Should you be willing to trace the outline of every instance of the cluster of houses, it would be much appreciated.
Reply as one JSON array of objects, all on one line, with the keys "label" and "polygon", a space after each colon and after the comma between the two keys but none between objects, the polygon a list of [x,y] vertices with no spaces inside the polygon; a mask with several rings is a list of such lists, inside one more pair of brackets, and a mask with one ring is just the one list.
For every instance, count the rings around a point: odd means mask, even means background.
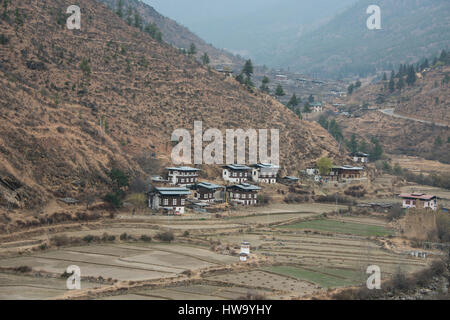
[{"label": "cluster of houses", "polygon": [[[233,164],[224,166],[222,172],[222,178],[227,185],[220,185],[208,182],[199,182],[199,177],[200,169],[185,166],[179,167],[172,167],[166,168],[166,178],[159,176],[152,177],[152,183],[148,195],[148,206],[155,210],[162,209],[175,214],[183,214],[188,203],[197,208],[203,208],[213,204],[227,202],[232,204],[249,206],[258,204],[258,195],[262,188],[256,184],[265,183],[266,184],[273,184],[277,183],[278,172],[281,167],[271,164],[258,164],[251,166]],[[285,180],[288,184],[299,180],[295,177],[287,177],[282,180]],[[255,184],[248,183],[251,181]]]}]

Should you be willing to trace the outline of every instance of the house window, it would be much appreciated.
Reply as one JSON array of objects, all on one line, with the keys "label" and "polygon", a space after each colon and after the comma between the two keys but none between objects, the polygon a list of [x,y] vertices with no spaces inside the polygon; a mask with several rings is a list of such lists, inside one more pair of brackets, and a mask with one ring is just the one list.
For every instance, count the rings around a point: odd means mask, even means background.
[{"label": "house window", "polygon": [[177,199],[173,199],[173,203],[172,201],[174,207],[175,206],[177,205]]},{"label": "house window", "polygon": [[184,179],[181,179],[181,183],[184,183]]},{"label": "house window", "polygon": [[164,199],[164,205],[167,206],[169,201],[168,199]]},{"label": "house window", "polygon": [[181,199],[181,206],[184,206],[185,204],[185,199]]},{"label": "house window", "polygon": [[244,199],[246,199],[246,194],[243,194],[242,197]]}]

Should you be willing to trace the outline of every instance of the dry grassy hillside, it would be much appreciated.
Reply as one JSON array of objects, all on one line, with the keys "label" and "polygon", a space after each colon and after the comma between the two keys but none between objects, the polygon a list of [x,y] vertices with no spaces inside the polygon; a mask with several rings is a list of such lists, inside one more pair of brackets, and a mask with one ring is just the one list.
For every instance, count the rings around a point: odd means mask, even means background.
[{"label": "dry grassy hillside", "polygon": [[293,173],[324,155],[337,157],[337,144],[319,125],[301,122],[286,108],[266,95],[251,93],[232,79],[225,80],[222,75],[201,66],[194,60],[181,55],[173,47],[156,42],[149,36],[128,25],[105,6],[92,0],[80,0],[78,4],[82,11],[82,30],[67,30],[63,13],[71,3],[63,0],[19,0],[12,3],[0,20],[0,88],[0,205],[15,208],[38,207],[53,197],[77,197],[84,192],[100,193],[110,184],[106,172],[114,166],[119,167],[134,175],[145,175],[151,171],[152,158],[157,158],[165,164],[169,164],[170,136],[174,128],[192,128],[194,120],[204,120],[204,128],[275,128],[280,130],[281,164],[287,172]]},{"label": "dry grassy hillside", "polygon": [[[164,16],[159,13],[152,7],[144,3],[137,0],[123,0],[124,8],[123,6],[125,12],[129,7],[137,11],[142,18],[145,24],[155,23],[162,32],[164,41],[180,48],[188,49],[193,42],[197,48],[197,59],[206,52],[211,60],[211,65],[243,65],[244,61],[240,59],[228,52],[218,49],[207,43],[185,27],[179,24],[175,21]],[[117,10],[118,0],[99,0],[114,10]]]},{"label": "dry grassy hillside", "polygon": [[[415,119],[446,125],[450,125],[450,95],[449,84],[442,81],[450,72],[450,66],[439,66],[427,72],[422,72],[413,86],[407,86],[402,90],[395,90],[392,94],[389,90],[388,82],[368,85],[359,89],[345,101],[353,111],[354,118],[339,117],[339,122],[343,128],[344,134],[348,138],[354,133],[367,139],[374,137],[378,138],[387,152],[419,156],[448,163],[450,154],[450,145],[447,141],[450,137],[450,131],[448,127],[419,122],[408,119],[402,119],[383,114],[380,110],[387,109],[395,109],[395,114]],[[365,104],[377,110],[362,110],[361,106]],[[436,140],[440,137],[442,143],[437,145]]]}]

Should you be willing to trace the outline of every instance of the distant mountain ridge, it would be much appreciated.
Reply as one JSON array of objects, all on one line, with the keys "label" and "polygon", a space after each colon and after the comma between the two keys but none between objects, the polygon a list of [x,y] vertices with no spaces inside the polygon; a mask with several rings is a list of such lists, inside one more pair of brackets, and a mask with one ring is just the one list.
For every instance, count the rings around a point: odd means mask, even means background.
[{"label": "distant mountain ridge", "polygon": [[[450,0],[406,0],[402,1],[394,0],[360,0],[359,2],[337,16],[325,25],[312,32],[298,38],[278,54],[273,64],[279,66],[288,66],[302,72],[324,76],[342,77],[352,75],[361,77],[372,73],[378,70],[389,70],[401,63],[408,63],[413,62],[424,56],[429,56],[450,45]],[[369,15],[365,13],[369,5],[378,5],[381,9],[381,30],[370,30],[365,26]]]}]

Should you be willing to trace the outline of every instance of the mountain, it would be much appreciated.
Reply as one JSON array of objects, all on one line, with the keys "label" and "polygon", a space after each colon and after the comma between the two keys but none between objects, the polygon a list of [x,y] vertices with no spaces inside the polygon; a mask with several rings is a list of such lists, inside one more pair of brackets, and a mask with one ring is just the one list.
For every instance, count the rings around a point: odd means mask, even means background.
[{"label": "mountain", "polygon": [[213,43],[216,47],[225,48],[230,51],[253,59],[260,65],[264,64],[271,65],[278,55],[297,38],[306,33],[313,30],[331,18],[337,12],[356,2],[357,0],[259,0],[234,0],[222,1],[200,0],[191,1],[179,0],[145,0],[160,12],[187,26],[206,41]]},{"label": "mountain", "polygon": [[[197,56],[198,58],[205,53],[207,53],[211,60],[211,65],[241,65],[245,62],[227,51],[218,49],[207,43],[187,28],[179,24],[175,21],[160,14],[151,6],[139,0],[121,0],[123,7],[124,17],[129,7],[133,10],[132,18],[134,18],[134,11],[137,11],[146,25],[152,23],[156,24],[162,33],[164,41],[178,48],[189,49],[192,43],[197,47]],[[109,6],[112,10],[116,11],[120,0],[99,0],[103,3]]]},{"label": "mountain", "polygon": [[18,0],[7,4],[0,18],[0,184],[0,207],[12,209],[33,209],[29,214],[35,214],[52,199],[70,197],[78,199],[87,194],[102,197],[112,186],[107,173],[113,168],[119,168],[132,176],[145,178],[152,174],[161,173],[158,164],[170,165],[171,135],[176,128],[192,129],[195,120],[203,120],[203,128],[234,129],[280,129],[280,160],[284,172],[294,174],[322,156],[339,157],[337,143],[319,125],[301,121],[288,109],[267,95],[250,91],[233,79],[201,65],[193,58],[180,54],[178,50],[129,25],[106,6],[93,0],[78,0],[81,11],[81,30],[67,30],[66,21],[67,2],[63,0]]},{"label": "mountain", "polygon": [[[389,70],[401,63],[411,63],[424,56],[429,56],[450,45],[450,2],[446,0],[361,0],[325,24],[312,32],[300,36],[289,43],[281,44],[282,50],[278,51],[276,57],[270,65],[274,66],[290,67],[301,72],[333,77],[358,76],[362,77],[378,70]],[[378,5],[381,10],[381,30],[370,30],[365,26],[369,15],[365,13],[369,5]]]}]

